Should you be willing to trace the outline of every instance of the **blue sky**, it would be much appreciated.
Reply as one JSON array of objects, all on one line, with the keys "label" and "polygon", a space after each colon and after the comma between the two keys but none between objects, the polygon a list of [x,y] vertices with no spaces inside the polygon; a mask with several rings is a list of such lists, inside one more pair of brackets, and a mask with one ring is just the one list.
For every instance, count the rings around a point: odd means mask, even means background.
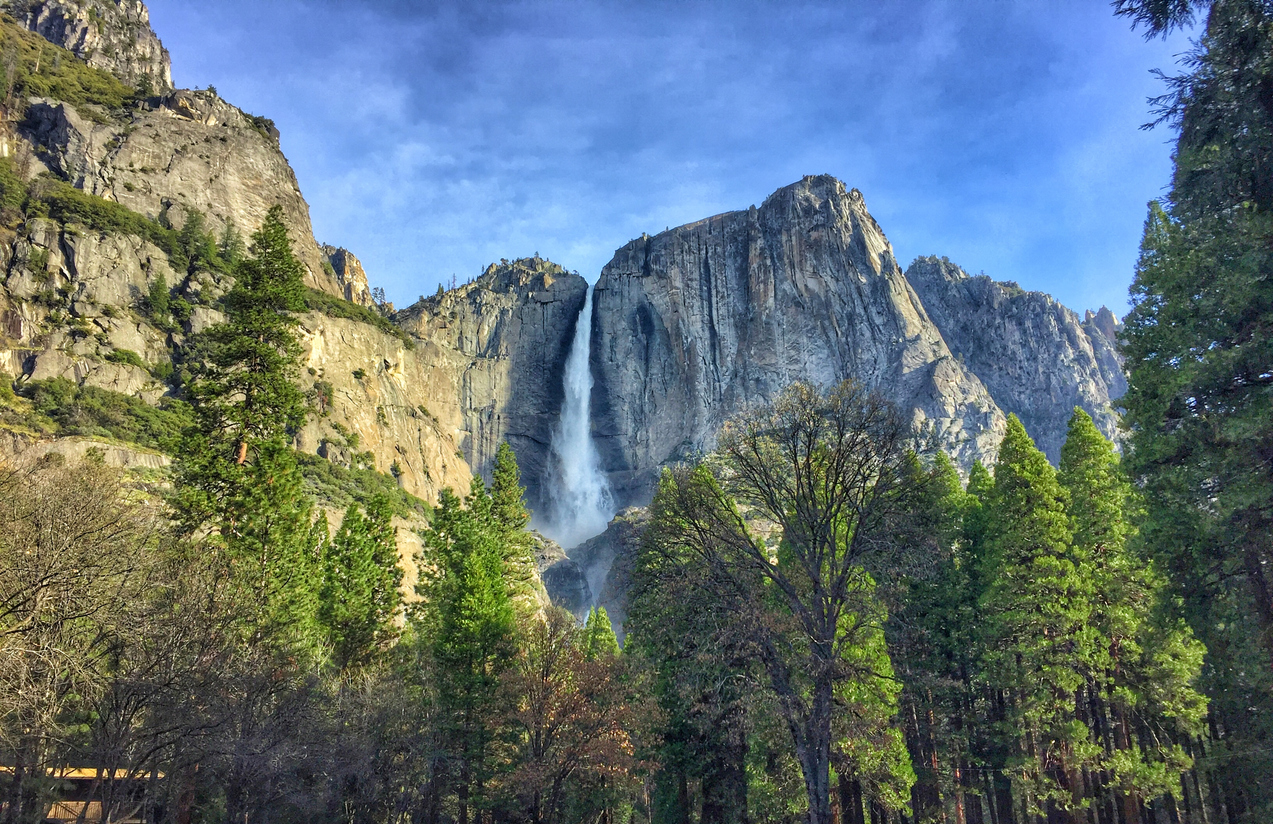
[{"label": "blue sky", "polygon": [[276,120],[321,241],[346,246],[363,260],[371,280],[401,307],[452,278],[471,279],[490,261],[539,253],[593,280],[616,249],[634,237],[755,203],[805,174],[829,173],[860,189],[904,266],[918,254],[944,254],[970,271],[1050,292],[1076,310],[1106,304],[1122,315],[1148,199],[1161,196],[1170,174],[1170,130],[1139,130],[1150,117],[1146,98],[1163,90],[1150,69],[1173,69],[1186,37],[1147,42],[1101,0],[915,0],[911,2],[754,2],[750,0],[425,2],[390,0],[149,0],[153,26],[171,51],[177,86],[215,86],[230,103]]}]

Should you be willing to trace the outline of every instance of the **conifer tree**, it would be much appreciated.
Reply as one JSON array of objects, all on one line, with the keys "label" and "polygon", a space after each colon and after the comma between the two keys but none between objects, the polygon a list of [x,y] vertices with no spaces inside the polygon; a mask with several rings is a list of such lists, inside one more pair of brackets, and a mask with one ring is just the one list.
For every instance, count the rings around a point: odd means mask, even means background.
[{"label": "conifer tree", "polygon": [[[979,592],[973,585],[972,560],[964,533],[971,511],[981,512],[978,500],[964,489],[956,470],[945,453],[937,453],[930,471],[929,499],[920,505],[933,514],[941,555],[932,575],[910,582],[893,625],[890,641],[905,690],[908,745],[913,753],[917,780],[913,797],[914,812],[919,819],[940,814],[949,798],[954,798],[957,811],[965,806],[964,795],[971,775],[971,739],[978,731],[979,719],[971,716],[974,694],[971,678],[975,667]],[[972,489],[990,476],[979,463],[974,466]]]},{"label": "conifer tree", "polygon": [[397,561],[396,541],[388,498],[378,494],[368,505],[365,516],[354,503],[347,510],[336,535],[325,544],[322,559],[322,582],[318,595],[318,619],[324,630],[334,663],[341,669],[357,667],[366,663],[397,634],[393,623],[400,601],[398,590],[403,575]]},{"label": "conifer tree", "polygon": [[581,647],[587,659],[592,660],[609,658],[618,655],[620,650],[616,636],[605,608],[598,605],[590,610],[584,626],[581,642]]},{"label": "conifer tree", "polygon": [[1205,676],[1214,734],[1232,754],[1211,769],[1230,820],[1266,820],[1273,805],[1273,574],[1273,370],[1273,188],[1273,6],[1262,0],[1118,0],[1116,7],[1155,37],[1198,23],[1194,48],[1184,57],[1180,74],[1169,76],[1158,114],[1177,130],[1171,191],[1162,204],[1151,203],[1122,337],[1129,387],[1122,399],[1129,469],[1144,493],[1147,512],[1140,531],[1184,604],[1191,627],[1209,650]]},{"label": "conifer tree", "polygon": [[[417,588],[426,603],[416,616],[418,634],[427,641],[437,676],[438,709],[452,768],[449,777],[458,804],[460,824],[466,824],[474,805],[486,804],[485,789],[491,775],[491,745],[498,708],[495,696],[501,675],[511,665],[516,649],[516,612],[514,598],[521,590],[512,560],[521,556],[509,548],[510,529],[496,509],[496,502],[479,477],[473,478],[468,496],[461,500],[448,489],[443,491],[429,527],[423,532],[426,570]],[[506,513],[511,494],[506,473],[500,490]]]},{"label": "conifer tree", "polygon": [[1199,734],[1207,703],[1195,687],[1204,651],[1184,622],[1163,608],[1164,583],[1149,564],[1134,554],[1128,540],[1135,533],[1129,519],[1134,497],[1113,447],[1082,408],[1074,410],[1062,450],[1059,480],[1069,495],[1069,512],[1080,575],[1093,583],[1091,622],[1102,648],[1094,660],[1084,691],[1087,705],[1099,715],[1109,712],[1113,729],[1103,735],[1095,728],[1093,733],[1109,754],[1106,760],[1125,818],[1138,818],[1142,801],[1173,791],[1192,761],[1176,742],[1182,737]]},{"label": "conifer tree", "polygon": [[987,521],[987,571],[993,571],[981,603],[985,619],[985,678],[1004,694],[1006,731],[1014,751],[1006,766],[1014,774],[1014,787],[1024,809],[1033,814],[1046,814],[1050,809],[1075,810],[1082,802],[1081,773],[1097,756],[1088,745],[1088,729],[1076,719],[1074,697],[1102,650],[1091,624],[1092,584],[1079,574],[1079,566],[1071,548],[1072,534],[1066,511],[1067,494],[1057,481],[1056,473],[1015,416],[1010,416],[996,463]]},{"label": "conifer tree", "polygon": [[301,266],[292,252],[280,206],[272,208],[252,239],[251,254],[235,268],[236,283],[223,300],[227,319],[202,333],[186,356],[193,377],[185,387],[196,421],[184,436],[178,463],[174,502],[179,521],[188,534],[211,528],[249,602],[254,604],[253,632],[290,637],[290,643],[312,650],[317,638],[315,619],[318,548],[312,545],[311,508],[290,443],[290,433],[304,423],[304,398],[295,383],[300,348],[294,332],[297,321],[291,313],[304,309]]},{"label": "conifer tree", "polygon": [[531,517],[525,503],[525,489],[520,482],[520,473],[513,448],[505,441],[497,449],[493,468],[490,492],[490,515],[495,529],[499,531],[503,548],[507,579],[515,591],[514,596],[527,596],[531,589],[531,581],[535,573],[531,537],[525,528]]}]

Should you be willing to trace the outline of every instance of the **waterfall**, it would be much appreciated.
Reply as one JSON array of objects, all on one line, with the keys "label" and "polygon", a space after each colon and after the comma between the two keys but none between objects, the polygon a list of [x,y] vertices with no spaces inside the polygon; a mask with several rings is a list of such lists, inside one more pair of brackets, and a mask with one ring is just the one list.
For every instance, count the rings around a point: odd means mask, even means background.
[{"label": "waterfall", "polygon": [[541,531],[564,548],[571,548],[604,531],[613,514],[613,501],[607,478],[601,470],[599,456],[592,438],[590,424],[590,396],[593,383],[589,364],[593,289],[590,284],[576,326],[570,352],[565,365],[564,396],[559,421],[552,434],[547,483],[549,516]]}]

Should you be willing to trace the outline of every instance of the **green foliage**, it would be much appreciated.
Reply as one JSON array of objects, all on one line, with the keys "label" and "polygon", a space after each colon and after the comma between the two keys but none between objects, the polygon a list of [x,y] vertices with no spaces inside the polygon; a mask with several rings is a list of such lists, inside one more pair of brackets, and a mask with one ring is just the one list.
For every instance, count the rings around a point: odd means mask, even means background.
[{"label": "green foliage", "polygon": [[220,258],[231,267],[236,266],[246,254],[246,246],[240,234],[233,224],[227,223],[220,241],[218,251]]},{"label": "green foliage", "polygon": [[392,513],[388,499],[376,495],[368,505],[365,514],[352,504],[346,511],[339,530],[322,548],[322,582],[318,594],[317,618],[325,633],[333,662],[340,670],[366,667],[398,634],[393,623],[400,604],[399,587],[402,577],[397,555],[396,531],[391,523]]},{"label": "green foliage", "polygon": [[230,263],[222,258],[219,245],[211,231],[207,229],[205,216],[200,211],[187,206],[185,223],[177,234],[176,241],[181,257],[188,261],[188,269],[192,272],[199,269],[228,273],[231,268]]},{"label": "green foliage", "polygon": [[191,421],[190,407],[183,402],[170,398],[162,398],[158,406],[151,406],[139,398],[95,387],[78,385],[64,378],[52,378],[26,382],[20,386],[21,395],[31,401],[31,411],[21,422],[32,429],[53,434],[104,437],[169,452],[175,449],[185,428]]},{"label": "green foliage", "polygon": [[1080,562],[1071,547],[1071,532],[1066,511],[1068,496],[1042,452],[1037,450],[1018,419],[1011,415],[995,467],[995,482],[989,505],[989,567],[982,572],[990,584],[980,603],[986,619],[984,642],[986,681],[1019,696],[1005,721],[1020,733],[1016,752],[1005,766],[1020,771],[1015,783],[1031,809],[1045,809],[1052,803],[1067,809],[1072,795],[1049,771],[1050,764],[1062,764],[1061,771],[1089,768],[1097,754],[1086,746],[1089,731],[1073,714],[1073,697],[1083,684],[1084,675],[1098,665],[1100,643],[1090,622],[1094,583],[1078,573]]},{"label": "green foliage", "polygon": [[[742,698],[732,687],[706,700],[682,690],[680,682],[722,684],[744,679],[752,666],[764,674],[770,706],[782,716],[803,778],[809,821],[831,821],[832,770],[863,787],[878,810],[905,808],[914,779],[897,725],[898,691],[882,629],[888,614],[875,573],[892,580],[912,564],[911,551],[930,555],[926,531],[942,529],[921,504],[931,501],[930,480],[908,448],[908,430],[889,404],[851,382],[824,391],[797,383],[772,402],[733,421],[721,434],[719,452],[705,463],[664,473],[656,493],[638,564],[631,618],[634,648],[653,657],[669,725],[662,732],[685,749],[663,753],[683,780],[695,771],[717,786],[702,802],[741,815],[746,799],[746,738],[725,724],[744,724]],[[764,524],[765,539],[752,531],[751,520]]]},{"label": "green foliage", "polygon": [[307,288],[305,292],[305,300],[306,308],[333,317],[352,320],[372,326],[383,332],[399,339],[406,350],[414,350],[416,341],[408,333],[374,310],[315,289]]},{"label": "green foliage", "polygon": [[170,322],[170,294],[168,285],[163,275],[159,273],[149,284],[147,300],[147,308],[150,318],[161,328],[165,328]]},{"label": "green foliage", "polygon": [[133,100],[135,91],[108,72],[90,67],[71,52],[54,45],[41,36],[23,28],[7,14],[0,18],[0,50],[11,63],[5,66],[6,108],[15,100],[24,100],[29,97],[44,97],[69,103],[92,119],[101,119],[84,105],[91,104],[110,110],[120,109]]},{"label": "green foliage", "polygon": [[584,626],[581,647],[586,657],[590,660],[618,655],[620,650],[616,636],[605,608],[600,606],[595,606],[590,610]]},{"label": "green foliage", "polygon": [[11,157],[0,157],[0,224],[10,227],[17,227],[23,221],[23,209],[27,195],[27,183],[18,175]]},{"label": "green foliage", "polygon": [[309,492],[319,501],[337,507],[347,507],[353,503],[365,508],[377,497],[382,497],[388,501],[393,513],[402,517],[428,517],[431,510],[427,503],[402,489],[392,477],[368,468],[345,468],[322,457],[307,453],[297,453],[296,457]]},{"label": "green foliage", "polygon": [[194,424],[187,429],[180,451],[174,505],[187,534],[211,529],[232,565],[235,581],[250,592],[250,615],[244,630],[271,638],[279,651],[301,662],[315,658],[321,633],[316,619],[319,543],[322,537],[311,530],[311,507],[289,436],[305,419],[304,399],[296,386],[298,349],[293,313],[302,306],[301,266],[293,256],[280,208],[275,206],[254,236],[250,256],[238,264],[234,286],[223,302],[228,320],[204,331],[186,357],[192,376],[185,386],[194,412]]},{"label": "green foliage", "polygon": [[176,232],[117,203],[85,192],[61,181],[45,178],[35,181],[31,186],[27,212],[31,212],[31,203],[40,203],[47,216],[61,223],[77,222],[95,230],[135,235],[153,243],[166,253],[175,268],[184,270],[188,263]]},{"label": "green foliage", "polygon": [[[149,241],[165,252],[174,270],[192,272],[199,269],[230,273],[232,265],[223,255],[211,232],[207,230],[205,216],[195,208],[186,206],[186,221],[180,231],[172,229],[166,222],[154,221],[116,202],[87,193],[64,182],[43,177],[31,184],[25,206],[28,214],[40,213],[62,223],[80,223],[91,229],[134,235]],[[7,183],[0,172],[0,198],[8,197]],[[150,298],[156,298],[152,282]]]},{"label": "green foliage", "polygon": [[1150,204],[1122,339],[1129,389],[1120,401],[1129,433],[1127,463],[1144,494],[1143,542],[1175,588],[1192,629],[1208,648],[1207,687],[1219,756],[1207,759],[1209,774],[1232,820],[1263,821],[1273,814],[1273,580],[1267,571],[1273,562],[1273,383],[1273,253],[1273,105],[1273,9],[1250,0],[1202,0],[1174,3],[1120,0],[1118,10],[1155,36],[1199,21],[1200,35],[1159,103],[1162,119],[1178,129],[1172,187],[1165,204]]},{"label": "green foliage", "polygon": [[110,362],[132,366],[149,371],[148,367],[144,360],[136,352],[126,349],[114,349],[106,354],[105,359]]},{"label": "green foliage", "polygon": [[506,577],[504,530],[492,515],[492,499],[479,478],[474,479],[468,494],[462,501],[448,489],[443,491],[429,527],[422,533],[426,550],[418,591],[427,606],[416,614],[421,634],[430,639],[429,653],[436,666],[438,698],[446,751],[455,765],[450,775],[461,807],[482,800],[491,772],[492,721],[500,710],[495,698],[501,674],[510,666],[515,651],[516,621],[512,587]]}]

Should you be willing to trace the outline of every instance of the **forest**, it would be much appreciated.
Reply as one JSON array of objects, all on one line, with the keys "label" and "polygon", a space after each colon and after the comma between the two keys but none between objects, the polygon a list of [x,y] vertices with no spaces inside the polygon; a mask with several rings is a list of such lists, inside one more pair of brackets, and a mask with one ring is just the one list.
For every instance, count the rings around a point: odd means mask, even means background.
[{"label": "forest", "polygon": [[[1055,467],[1012,416],[994,463],[961,471],[896,409],[862,384],[796,385],[726,424],[712,453],[662,471],[637,554],[623,645],[600,607],[580,622],[542,595],[516,456],[501,444],[490,479],[442,495],[421,530],[417,580],[405,587],[390,496],[361,496],[333,528],[305,485],[292,439],[316,403],[298,388],[298,317],[310,300],[278,206],[231,261],[234,286],[220,303],[227,319],[204,330],[185,347],[179,431],[163,432],[175,460],[167,480],[139,482],[90,450],[85,458],[0,463],[0,824],[44,822],[68,791],[67,764],[80,768],[81,821],[477,824],[734,824],[805,821],[811,824],[1252,824],[1273,820],[1273,254],[1273,6],[1265,0],[1116,0],[1113,9],[1150,38],[1198,23],[1197,46],[1154,104],[1161,123],[1176,131],[1175,170],[1168,196],[1150,205],[1121,341],[1128,379],[1119,442],[1110,442],[1078,408]],[[14,399],[0,380],[0,409]]]}]

